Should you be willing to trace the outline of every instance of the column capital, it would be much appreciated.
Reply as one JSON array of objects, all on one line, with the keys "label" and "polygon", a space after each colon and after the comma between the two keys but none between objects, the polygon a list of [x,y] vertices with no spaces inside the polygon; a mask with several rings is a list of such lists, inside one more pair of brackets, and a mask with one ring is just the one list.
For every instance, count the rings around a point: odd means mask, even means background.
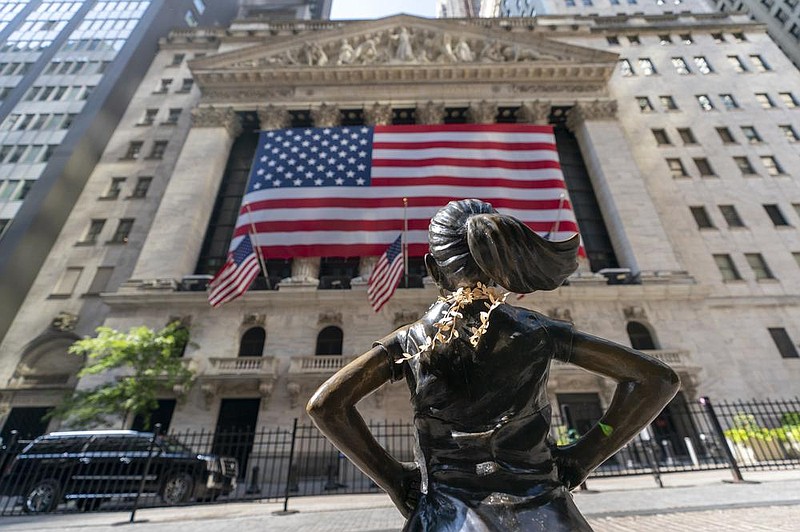
[{"label": "column capital", "polygon": [[369,106],[364,106],[364,120],[367,125],[389,125],[392,121],[392,108],[390,104],[382,104],[377,102]]},{"label": "column capital", "polygon": [[566,125],[569,130],[573,131],[581,124],[586,121],[603,120],[612,120],[616,119],[618,106],[616,100],[595,100],[593,101],[578,101],[568,112]]},{"label": "column capital", "polygon": [[469,121],[472,123],[481,124],[488,124],[495,123],[497,114],[497,107],[496,103],[483,100],[479,102],[471,104],[467,112]]},{"label": "column capital", "polygon": [[256,110],[259,120],[261,129],[279,129],[288,128],[291,122],[291,115],[285,106],[276,106],[271,104],[266,106],[259,106]]},{"label": "column capital", "polygon": [[517,118],[519,122],[539,125],[547,125],[551,108],[551,102],[546,101],[534,100],[536,101],[524,102],[517,112]]},{"label": "column capital", "polygon": [[329,127],[339,125],[341,117],[338,106],[324,103],[318,107],[311,110],[311,114],[315,127]]},{"label": "column capital", "polygon": [[237,137],[241,132],[242,128],[240,119],[232,107],[222,107],[206,106],[204,107],[198,107],[192,110],[192,126],[196,128],[210,128],[221,127],[226,128],[233,138]]},{"label": "column capital", "polygon": [[445,111],[444,104],[429,101],[421,105],[418,105],[415,111],[415,115],[416,123],[425,125],[440,124],[444,122]]}]

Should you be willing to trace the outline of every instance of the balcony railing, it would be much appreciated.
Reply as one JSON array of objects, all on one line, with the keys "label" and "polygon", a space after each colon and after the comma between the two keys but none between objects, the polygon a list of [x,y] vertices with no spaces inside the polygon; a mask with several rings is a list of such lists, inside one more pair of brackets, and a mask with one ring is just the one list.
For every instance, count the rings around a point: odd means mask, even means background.
[{"label": "balcony railing", "polygon": [[337,371],[343,367],[354,358],[350,357],[335,355],[321,355],[319,356],[304,356],[292,357],[289,370],[289,374],[331,374]]},{"label": "balcony railing", "polygon": [[274,376],[277,372],[277,359],[274,357],[214,357],[209,358],[210,366],[204,373],[205,376]]}]

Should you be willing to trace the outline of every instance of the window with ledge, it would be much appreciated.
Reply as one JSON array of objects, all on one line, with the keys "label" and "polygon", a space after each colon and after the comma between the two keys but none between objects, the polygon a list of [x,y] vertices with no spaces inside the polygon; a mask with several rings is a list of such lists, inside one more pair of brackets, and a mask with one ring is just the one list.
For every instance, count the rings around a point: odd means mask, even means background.
[{"label": "window with ledge", "polygon": [[745,226],[734,205],[719,205],[719,209],[729,228],[741,228],[745,227]]},{"label": "window with ledge", "polygon": [[659,39],[660,45],[664,46],[667,45],[672,44],[672,40],[671,35],[667,34],[661,34],[663,35],[659,35]]},{"label": "window with ledge", "polygon": [[121,192],[123,184],[125,183],[126,179],[125,177],[112,177],[109,187],[104,196],[100,198],[109,200],[118,198]]},{"label": "window with ledge", "polygon": [[730,55],[726,57],[733,68],[735,72],[743,73],[748,71],[744,63],[738,56],[734,55]]},{"label": "window with ledge", "polygon": [[175,53],[177,54],[173,54],[172,60],[169,66],[180,66],[185,58],[185,54],[181,53]]},{"label": "window with ledge", "polygon": [[183,108],[170,108],[168,114],[166,121],[164,123],[168,125],[173,125],[177,124],[179,120],[182,113]]},{"label": "window with ledge", "polygon": [[768,175],[773,176],[777,176],[782,175],[785,173],[780,165],[774,156],[760,156],[761,161],[764,166],[767,170]]},{"label": "window with ledge", "polygon": [[689,176],[681,160],[677,158],[667,158],[666,161],[669,169],[673,178],[680,178],[689,177]]},{"label": "window with ledge", "polygon": [[746,35],[742,32],[734,32],[731,34],[736,41],[741,43],[743,42],[747,42],[747,40]]},{"label": "window with ledge", "polygon": [[777,204],[765,204],[763,206],[768,216],[772,222],[775,227],[785,227],[790,226],[788,222]]},{"label": "window with ledge", "polygon": [[749,144],[757,144],[762,142],[762,138],[757,131],[753,126],[741,126],[741,130],[743,134],[747,140]]},{"label": "window with ledge", "polygon": [[626,325],[626,331],[629,337],[630,343],[632,348],[638,350],[655,350],[657,347],[650,331],[643,323],[632,321]]},{"label": "window with ledge", "polygon": [[158,113],[158,109],[149,108],[145,110],[145,112],[138,125],[147,126],[152,125],[155,121],[156,117]]},{"label": "window with ledge", "polygon": [[785,24],[789,17],[789,14],[781,9],[782,8],[778,8],[774,15],[775,17],[781,24]]},{"label": "window with ledge", "polygon": [[139,141],[130,142],[127,150],[123,158],[124,159],[134,160],[139,158],[141,155],[141,151],[143,146],[143,142]]},{"label": "window with ledge", "polygon": [[664,129],[653,129],[651,130],[658,145],[671,145],[672,143]]},{"label": "window with ledge", "polygon": [[800,42],[800,25],[796,23],[793,23],[789,31],[790,35],[791,35]]},{"label": "window with ledge", "polygon": [[792,125],[780,125],[779,127],[783,133],[786,139],[790,142],[800,142],[800,136],[797,132]]},{"label": "window with ledge", "polygon": [[58,297],[68,297],[72,295],[83,271],[83,267],[67,267],[56,284],[51,296]]},{"label": "window with ledge", "polygon": [[[792,255],[796,262],[799,268],[800,266],[800,252],[792,252]],[[2,234],[2,227],[0,227],[0,234]]]},{"label": "window with ledge", "polygon": [[611,35],[606,37],[607,41],[608,44],[614,46],[620,45],[620,41],[616,35]]},{"label": "window with ledge", "polygon": [[148,156],[149,159],[162,159],[166,150],[169,141],[154,141],[150,154]]},{"label": "window with ledge", "polygon": [[800,104],[794,95],[790,92],[782,92],[778,94],[786,107],[792,109],[797,108]]},{"label": "window with ledge", "polygon": [[703,94],[695,96],[699,106],[704,112],[709,112],[714,110],[714,106],[712,102],[708,96]]},{"label": "window with ledge", "polygon": [[187,93],[190,92],[193,86],[194,82],[192,78],[183,78],[182,83],[180,88],[177,92],[183,93]]},{"label": "window with ledge", "polygon": [[20,180],[8,180],[4,182],[6,183],[0,182],[0,201],[4,203],[12,198],[15,194],[18,187],[20,183]]},{"label": "window with ledge", "polygon": [[638,35],[627,35],[627,38],[630,45],[640,45],[641,43],[640,39]]},{"label": "window with ledge", "polygon": [[102,266],[97,268],[95,275],[85,295],[97,295],[103,292],[107,289],[111,276],[113,273],[114,268],[109,266]]},{"label": "window with ledge", "polygon": [[92,219],[86,232],[83,239],[78,243],[88,245],[95,244],[105,224],[106,220],[104,219]]},{"label": "window with ledge", "polygon": [[692,58],[694,63],[698,71],[702,74],[709,74],[713,72],[712,68],[706,57],[702,56],[696,56]]},{"label": "window with ledge", "polygon": [[739,108],[739,106],[732,94],[720,94],[719,96],[726,110],[734,110]]},{"label": "window with ledge", "polygon": [[691,129],[689,128],[678,128],[677,131],[684,145],[694,145],[698,143]]},{"label": "window with ledge", "polygon": [[712,38],[716,44],[721,44],[726,42],[726,40],[723,33],[711,33]]},{"label": "window with ledge", "polygon": [[757,72],[766,72],[771,70],[771,68],[761,55],[757,54],[749,55],[751,61]]},{"label": "window with ledge", "polygon": [[771,279],[775,278],[767,264],[761,253],[744,253],[745,257],[750,267],[754,274],[757,281]]},{"label": "window with ledge", "polygon": [[36,181],[34,180],[23,180],[21,185],[14,196],[12,197],[12,201],[22,201],[26,198],[32,187]]},{"label": "window with ledge", "polygon": [[622,77],[629,77],[635,75],[631,64],[629,60],[625,59],[619,59],[619,66]]},{"label": "window with ledge", "polygon": [[237,357],[259,357],[263,356],[264,347],[266,338],[266,330],[262,327],[253,327],[244,332],[241,338]]},{"label": "window with ledge", "polygon": [[[680,34],[680,38],[681,42],[685,45],[690,45],[694,44],[694,40],[692,35],[690,34]],[[674,2],[677,4],[680,2]]]},{"label": "window with ledge", "polygon": [[146,176],[148,177],[143,176],[138,178],[130,197],[136,199],[146,198],[147,193],[150,185],[152,181],[152,177]]},{"label": "window with ledge", "polygon": [[157,87],[154,92],[157,93],[166,93],[169,89],[172,84],[173,80],[170,78],[164,78],[160,80],[160,81]]},{"label": "window with ledge", "polygon": [[348,258],[338,257],[322,257],[320,264],[320,280],[319,289],[349,289],[351,286],[351,280],[358,275],[359,258],[355,257]]},{"label": "window with ledge", "polygon": [[690,211],[697,225],[698,229],[713,229],[714,227],[713,223],[710,218],[706,209],[704,206],[691,206]]},{"label": "window with ledge", "polygon": [[741,280],[741,277],[730,255],[728,254],[714,254],[713,257],[716,264],[724,282]]},{"label": "window with ledge", "polygon": [[654,111],[654,108],[648,97],[641,96],[636,98],[637,104],[639,108],[641,113],[649,113]]},{"label": "window with ledge", "polygon": [[639,58],[638,63],[639,69],[643,76],[651,76],[657,74],[657,72],[652,61],[648,58]]},{"label": "window with ledge", "polygon": [[755,93],[756,100],[758,101],[762,109],[771,109],[777,107],[773,101],[770,96],[766,93]]},{"label": "window with ledge", "polygon": [[737,156],[733,157],[734,161],[742,174],[745,175],[756,175],[755,170],[746,156]]},{"label": "window with ledge", "polygon": [[711,165],[707,158],[694,158],[693,161],[701,177],[715,177],[716,175]]},{"label": "window with ledge", "polygon": [[800,358],[800,356],[796,347],[792,341],[785,328],[768,328],[768,331],[782,358]]},{"label": "window with ledge", "polygon": [[665,111],[675,111],[679,109],[673,97],[669,95],[663,95],[658,98],[661,104]]},{"label": "window with ledge", "polygon": [[343,333],[341,328],[336,326],[328,326],[321,330],[318,335],[316,344],[315,353],[316,356],[325,356],[342,355],[343,337]]},{"label": "window with ledge", "polygon": [[126,244],[128,241],[130,233],[132,229],[134,223],[134,219],[120,219],[116,230],[112,236],[108,243],[115,244]]},{"label": "window with ledge", "polygon": [[683,58],[679,57],[672,57],[671,61],[676,73],[680,75],[687,75],[692,74],[686,62]]}]

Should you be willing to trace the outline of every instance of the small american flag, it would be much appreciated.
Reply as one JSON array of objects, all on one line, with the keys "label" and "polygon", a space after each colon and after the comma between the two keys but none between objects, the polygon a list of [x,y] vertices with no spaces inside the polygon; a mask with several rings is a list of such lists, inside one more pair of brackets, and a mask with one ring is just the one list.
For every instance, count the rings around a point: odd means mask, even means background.
[{"label": "small american flag", "polygon": [[403,275],[404,269],[404,257],[402,251],[402,235],[400,235],[389,247],[384,254],[380,257],[370,277],[367,294],[370,302],[375,312],[379,312],[393,295]]},{"label": "small american flag", "polygon": [[210,289],[208,296],[209,304],[213,307],[217,307],[242,295],[249,287],[260,271],[258,258],[253,248],[249,235],[245,235],[233,250],[229,252],[227,260],[221,269],[211,281],[209,285]]}]

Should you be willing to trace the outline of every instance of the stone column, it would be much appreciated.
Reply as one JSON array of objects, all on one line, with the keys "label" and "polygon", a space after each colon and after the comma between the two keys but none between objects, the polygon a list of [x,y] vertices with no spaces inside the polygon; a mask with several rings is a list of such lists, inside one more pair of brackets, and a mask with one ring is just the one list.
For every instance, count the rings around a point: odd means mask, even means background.
[{"label": "stone column", "polygon": [[545,102],[538,100],[530,102],[524,102],[517,113],[517,118],[518,122],[527,123],[537,125],[547,125],[551,107],[551,102]]},{"label": "stone column", "polygon": [[444,122],[445,110],[444,105],[440,103],[435,103],[429,100],[427,103],[417,106],[415,113],[415,119],[417,124],[425,125],[440,124]]},{"label": "stone column", "polygon": [[471,123],[482,124],[490,124],[495,123],[497,114],[497,107],[496,103],[484,100],[475,104],[471,104],[468,110],[468,118]]},{"label": "stone column", "polygon": [[286,107],[271,105],[264,107],[257,107],[257,114],[259,118],[260,126],[261,130],[281,129],[289,127],[291,122],[291,116]]},{"label": "stone column", "polygon": [[642,270],[680,270],[679,264],[658,215],[620,124],[616,119],[617,103],[613,100],[597,100],[586,102],[577,102],[569,112],[566,126],[575,134],[593,186],[595,194],[608,230],[610,239],[621,267],[629,268],[635,275]]},{"label": "stone column", "polygon": [[192,124],[138,259],[133,275],[131,280],[179,280],[185,275],[193,274],[214,205],[233,141],[241,131],[240,119],[231,107],[219,108],[209,106],[196,108],[192,113]]}]

